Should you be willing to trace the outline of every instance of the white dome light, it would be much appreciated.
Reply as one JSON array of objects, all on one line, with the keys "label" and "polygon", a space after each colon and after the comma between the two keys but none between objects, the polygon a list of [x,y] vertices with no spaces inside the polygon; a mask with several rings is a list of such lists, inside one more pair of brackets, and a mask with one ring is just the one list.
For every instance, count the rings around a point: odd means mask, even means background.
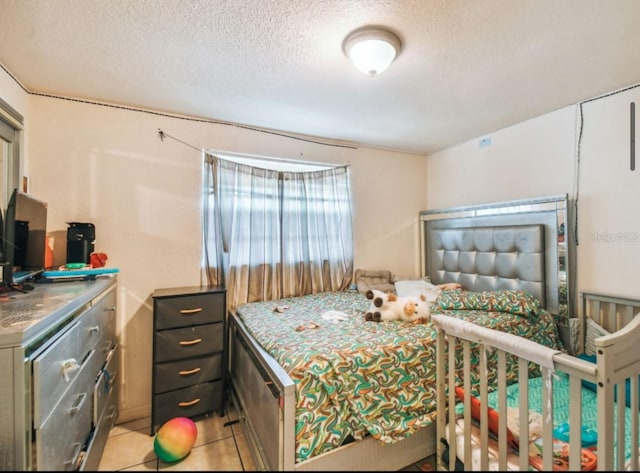
[{"label": "white dome light", "polygon": [[379,27],[364,27],[351,32],[345,39],[343,43],[343,50],[346,56],[351,60],[355,67],[364,73],[373,77],[387,69],[400,52],[401,46],[400,39],[394,34],[389,31]]}]

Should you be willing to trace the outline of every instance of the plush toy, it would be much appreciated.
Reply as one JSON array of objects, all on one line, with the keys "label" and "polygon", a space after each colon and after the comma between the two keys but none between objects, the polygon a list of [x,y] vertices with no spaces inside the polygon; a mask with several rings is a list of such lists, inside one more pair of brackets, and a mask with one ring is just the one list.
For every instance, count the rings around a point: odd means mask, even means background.
[{"label": "plush toy", "polygon": [[[423,293],[418,297],[399,297],[392,293],[385,293],[379,290],[373,289],[367,291],[365,295],[372,302],[365,315],[365,320],[378,322],[388,320],[400,320],[411,321],[422,320],[427,321],[430,317],[430,302]],[[460,283],[445,283],[437,286],[440,290],[454,290],[463,288]]]},{"label": "plush toy", "polygon": [[381,308],[388,300],[390,295],[393,296],[393,293],[386,293],[379,290],[374,289],[366,291],[366,295],[367,299],[371,300],[373,307],[377,308]]},{"label": "plush toy", "polygon": [[437,286],[442,290],[453,290],[462,289],[462,285],[458,283],[444,283]]},{"label": "plush toy", "polygon": [[369,290],[366,294],[367,298],[372,301],[371,305],[365,314],[365,320],[377,322],[391,320],[402,320],[407,321],[428,320],[430,313],[430,303],[423,294],[419,298],[411,297],[399,297],[392,293],[385,293],[375,290]]}]

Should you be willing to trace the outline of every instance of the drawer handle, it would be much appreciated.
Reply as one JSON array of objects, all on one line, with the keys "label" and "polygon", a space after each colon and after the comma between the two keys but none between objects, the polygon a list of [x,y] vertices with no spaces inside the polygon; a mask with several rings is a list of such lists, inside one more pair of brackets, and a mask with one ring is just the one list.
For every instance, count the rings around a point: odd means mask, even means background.
[{"label": "drawer handle", "polygon": [[187,370],[179,371],[179,375],[184,376],[185,376],[197,373],[202,370],[199,368],[200,367],[189,370]]},{"label": "drawer handle", "polygon": [[200,308],[195,308],[193,309],[182,309],[181,308],[180,313],[184,315],[189,315],[201,312],[204,309]]},{"label": "drawer handle", "polygon": [[89,334],[92,334],[94,332],[99,333],[100,331],[100,326],[93,326],[88,329]]},{"label": "drawer handle", "polygon": [[109,307],[104,309],[105,312],[114,312],[116,311],[116,307]]},{"label": "drawer handle", "polygon": [[69,409],[69,413],[71,416],[73,415],[80,410],[85,403],[85,402],[87,398],[87,393],[83,393],[78,396],[76,403],[77,404]]},{"label": "drawer handle", "polygon": [[113,406],[111,412],[106,417],[112,421],[117,417],[118,411],[117,406]]},{"label": "drawer handle", "polygon": [[105,361],[105,365],[109,365],[107,364],[109,363],[116,352],[117,347],[117,343],[114,343],[112,347],[109,351],[106,357]]},{"label": "drawer handle", "polygon": [[82,444],[80,443],[74,443],[74,449],[72,457],[72,459],[65,461],[64,462],[65,465],[72,465],[77,466],[76,464],[78,460],[78,457],[81,452]]},{"label": "drawer handle", "polygon": [[202,342],[202,339],[200,338],[196,339],[190,340],[184,340],[179,342],[180,345],[185,346],[193,345]]},{"label": "drawer handle", "polygon": [[105,340],[107,341],[103,342],[103,347],[102,352],[105,354],[109,354],[107,359],[104,361],[108,362],[111,356],[109,353],[114,345],[113,340]]},{"label": "drawer handle", "polygon": [[80,366],[75,358],[73,358],[62,361],[62,374],[65,381],[68,382],[70,379],[70,374],[79,369]]},{"label": "drawer handle", "polygon": [[[108,375],[106,378],[105,389],[105,393],[110,393],[115,384],[117,375],[117,371],[114,371],[112,375]],[[105,370],[105,374],[109,372]]]},{"label": "drawer handle", "polygon": [[188,407],[196,404],[200,402],[200,398],[193,399],[195,400],[184,402],[179,402],[178,405],[180,407]]}]

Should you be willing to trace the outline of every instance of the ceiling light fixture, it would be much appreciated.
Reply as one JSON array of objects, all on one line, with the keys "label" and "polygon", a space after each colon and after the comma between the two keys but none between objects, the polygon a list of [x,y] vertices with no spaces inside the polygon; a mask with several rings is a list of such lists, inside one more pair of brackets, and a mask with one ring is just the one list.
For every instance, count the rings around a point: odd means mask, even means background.
[{"label": "ceiling light fixture", "polygon": [[373,77],[387,69],[400,52],[401,46],[401,42],[397,35],[388,30],[381,27],[373,26],[367,26],[354,30],[347,36],[343,42],[343,50],[345,54],[360,71]]}]

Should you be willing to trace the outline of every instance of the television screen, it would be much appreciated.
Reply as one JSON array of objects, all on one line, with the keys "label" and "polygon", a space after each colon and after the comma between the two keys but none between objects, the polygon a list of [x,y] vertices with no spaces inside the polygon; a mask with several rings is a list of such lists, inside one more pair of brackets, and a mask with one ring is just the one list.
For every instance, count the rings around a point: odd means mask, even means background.
[{"label": "television screen", "polygon": [[12,268],[12,280],[8,284],[16,284],[37,275],[44,270],[45,262],[45,256],[47,221],[47,203],[17,189],[14,189],[7,208],[4,224],[4,246],[5,260]]}]

